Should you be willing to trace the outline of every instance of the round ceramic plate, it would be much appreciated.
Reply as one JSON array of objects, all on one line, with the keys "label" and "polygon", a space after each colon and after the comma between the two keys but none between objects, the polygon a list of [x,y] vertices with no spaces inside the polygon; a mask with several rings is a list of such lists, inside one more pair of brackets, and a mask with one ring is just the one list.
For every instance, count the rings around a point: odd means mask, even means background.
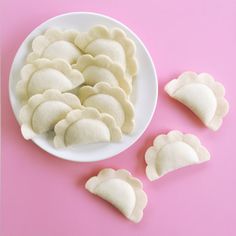
[{"label": "round ceramic plate", "polygon": [[53,145],[53,132],[33,138],[33,142],[47,152],[57,157],[68,160],[84,162],[88,162],[101,160],[109,158],[123,151],[132,145],[144,132],[151,120],[156,106],[158,90],[157,78],[151,57],[144,45],[138,37],[126,26],[116,20],[106,16],[94,13],[80,12],[75,12],[54,17],[43,23],[31,32],[21,45],[16,54],[11,69],[9,83],[9,91],[11,104],[15,115],[17,119],[21,107],[15,93],[15,88],[20,76],[20,71],[25,62],[26,56],[30,51],[32,40],[37,36],[41,34],[50,27],[57,27],[63,29],[73,28],[82,31],[88,31],[89,28],[97,24],[103,24],[109,27],[119,27],[124,30],[131,39],[135,42],[137,49],[137,57],[139,68],[138,74],[133,86],[134,93],[132,95],[132,99],[135,108],[136,124],[134,132],[130,135],[124,135],[122,141],[118,143],[103,143],[83,145],[77,145],[63,149],[56,149]]}]

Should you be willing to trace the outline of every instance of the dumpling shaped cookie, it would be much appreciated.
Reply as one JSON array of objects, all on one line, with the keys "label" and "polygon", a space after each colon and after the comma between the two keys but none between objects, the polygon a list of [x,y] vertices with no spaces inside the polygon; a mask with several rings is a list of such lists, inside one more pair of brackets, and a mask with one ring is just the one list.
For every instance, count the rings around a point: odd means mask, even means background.
[{"label": "dumpling shaped cookie", "polygon": [[202,146],[198,138],[191,134],[184,134],[175,130],[170,132],[166,135],[158,135],[155,139],[152,146],[148,148],[145,154],[145,160],[147,164],[146,171],[147,178],[152,181],[158,179],[164,175],[170,172],[183,167],[204,162],[210,160],[210,155],[206,148]]},{"label": "dumpling shaped cookie", "polygon": [[78,59],[77,63],[73,65],[73,68],[78,69],[83,75],[85,80],[85,84],[88,85],[93,86],[98,83],[100,82],[104,82],[108,83],[112,86],[115,87],[119,87],[123,89],[126,93],[128,95],[130,94],[132,89],[131,82],[127,79],[124,71],[122,67],[118,64],[113,61],[108,57],[104,55],[99,55],[94,57],[90,55],[87,54],[80,57]]},{"label": "dumpling shaped cookie", "polygon": [[35,38],[32,43],[32,52],[28,55],[27,59],[27,63],[30,63],[35,60],[41,58],[47,58],[51,60],[56,58],[60,58],[65,60],[69,63],[72,64],[76,62],[78,57],[82,54],[80,50],[74,43],[74,41],[78,33],[77,31],[72,29],[63,31],[57,28],[50,28],[42,35],[40,35]]},{"label": "dumpling shaped cookie", "polygon": [[165,86],[165,90],[168,94],[168,95],[184,104],[196,114],[204,124],[206,126],[211,129],[215,131],[219,129],[222,123],[223,117],[227,114],[229,107],[227,100],[224,98],[225,92],[223,85],[215,81],[212,76],[206,73],[197,74],[193,72],[183,72],[178,78],[171,81]]},{"label": "dumpling shaped cookie", "polygon": [[92,108],[85,108],[80,110],[79,109],[70,111],[65,118],[57,123],[54,129],[56,135],[54,138],[54,144],[56,148],[61,148],[72,145],[79,144],[86,144],[102,142],[110,142],[112,141],[117,142],[121,140],[122,136],[121,130],[116,124],[114,118],[107,114],[99,113],[96,109]]},{"label": "dumpling shaped cookie", "polygon": [[22,134],[25,139],[29,139],[33,138],[36,134],[40,134],[45,133],[53,129],[56,123],[62,119],[64,119],[68,112],[69,112],[73,109],[78,109],[82,107],[79,98],[75,95],[70,93],[66,93],[62,94],[59,90],[49,89],[51,90],[47,90],[42,94],[38,94],[33,96],[28,100],[27,104],[22,107],[20,111],[19,118],[21,125],[21,130]]},{"label": "dumpling shaped cookie", "polygon": [[112,116],[115,120],[117,124],[121,129],[125,133],[130,133],[133,131],[135,123],[134,116],[134,108],[133,106],[122,89],[118,87],[111,87],[108,83],[100,82],[93,87],[89,86],[84,86],[79,89],[78,95],[80,99],[83,106],[89,107],[93,107],[103,113],[106,113]]},{"label": "dumpling shaped cookie", "polygon": [[98,25],[93,27],[87,32],[79,33],[75,40],[75,44],[85,53],[90,54],[94,56],[102,54],[106,55],[116,62],[120,64],[130,77],[137,75],[137,62],[135,57],[135,53],[136,49],[135,44],[130,38],[128,38],[124,31],[118,28],[113,28],[109,29],[103,25]]},{"label": "dumpling shaped cookie", "polygon": [[21,101],[25,102],[29,98],[33,95],[37,94],[42,93],[46,90],[51,89],[56,89],[63,92],[70,90],[78,86],[84,82],[83,76],[77,69],[72,69],[71,65],[66,62],[65,60],[59,59],[50,60],[46,59],[39,59],[34,61],[30,64],[26,64],[21,71],[21,80],[19,80],[16,86],[16,92]]},{"label": "dumpling shaped cookie", "polygon": [[85,188],[90,192],[98,196],[112,204],[115,207],[126,217],[133,222],[138,223],[142,219],[143,215],[143,211],[147,204],[147,197],[143,189],[142,183],[136,178],[132,177],[130,173],[126,170],[122,169],[114,170],[110,168],[107,168],[100,171],[98,175],[90,178],[86,183]]}]

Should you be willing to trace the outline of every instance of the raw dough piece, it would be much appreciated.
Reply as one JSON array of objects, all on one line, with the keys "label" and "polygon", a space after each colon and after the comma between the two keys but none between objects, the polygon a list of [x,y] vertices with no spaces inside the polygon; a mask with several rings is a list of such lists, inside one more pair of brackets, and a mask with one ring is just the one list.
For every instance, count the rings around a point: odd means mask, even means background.
[{"label": "raw dough piece", "polygon": [[27,104],[21,108],[19,117],[21,124],[21,130],[22,134],[25,139],[29,139],[33,138],[37,134],[41,134],[53,129],[56,123],[62,119],[64,119],[68,112],[73,109],[77,109],[81,108],[80,100],[75,95],[68,93],[63,94],[57,90],[51,89],[46,91],[42,94],[38,94],[33,96],[29,99]]},{"label": "raw dough piece", "polygon": [[93,86],[99,82],[106,82],[110,84],[111,86],[115,87],[119,87],[123,89],[126,93],[128,95],[131,93],[132,87],[130,82],[126,76],[124,71],[122,67],[118,64],[114,62],[107,56],[103,55],[99,55],[95,57],[94,57],[90,55],[83,55],[78,59],[77,63],[73,65],[73,68],[78,69],[83,75],[85,80],[85,84],[88,85]]},{"label": "raw dough piece", "polygon": [[195,113],[207,127],[215,131],[219,129],[222,123],[223,117],[227,114],[229,107],[227,100],[224,98],[225,92],[223,85],[215,81],[212,76],[206,73],[197,74],[193,72],[185,72],[178,77],[178,78],[171,81],[165,86],[165,90],[170,96],[179,101],[185,105]]},{"label": "raw dough piece", "polygon": [[81,110],[74,110],[68,113],[65,119],[62,120],[57,123],[54,130],[56,135],[54,138],[55,147],[59,148],[68,146],[76,144],[85,144],[101,142],[109,142],[113,141],[116,142],[121,140],[122,134],[120,128],[116,124],[114,118],[107,114],[99,113],[96,109],[92,108],[85,108]]},{"label": "raw dough piece", "polygon": [[83,76],[78,70],[72,69],[71,65],[66,62],[65,60],[61,59],[47,60],[49,59],[38,59],[31,64],[27,64],[22,68],[21,73],[21,80],[17,83],[16,90],[18,97],[24,102],[33,95],[43,92],[48,89],[57,89],[63,92],[70,90],[78,86],[84,82]]},{"label": "raw dough piece", "polygon": [[32,48],[33,52],[30,53],[27,58],[27,63],[30,63],[35,60],[41,58],[47,58],[53,60],[51,59],[60,58],[66,60],[67,62],[71,64],[75,63],[80,55],[82,54],[80,50],[74,43],[74,41],[78,33],[76,30],[71,30],[73,29],[63,31],[59,29],[55,28],[50,28],[42,35],[37,36],[33,41],[32,44]]},{"label": "raw dough piece", "polygon": [[85,86],[80,89],[78,95],[81,101],[82,105],[89,107],[93,107],[97,109],[103,113],[107,113],[112,116],[116,121],[117,125],[121,128],[124,133],[131,133],[133,130],[135,122],[134,119],[134,109],[132,103],[128,99],[126,95],[122,89],[118,87],[111,87],[108,83],[100,82],[93,87],[89,86]]},{"label": "raw dough piece", "polygon": [[136,178],[132,177],[130,173],[126,170],[122,169],[116,170],[116,171],[110,168],[107,168],[100,171],[98,175],[90,178],[86,183],[85,188],[92,193],[102,198],[110,203],[115,207],[126,217],[133,222],[138,223],[142,219],[143,215],[143,211],[147,204],[147,197],[143,189],[142,183]]},{"label": "raw dough piece", "polygon": [[87,32],[79,33],[75,40],[75,44],[85,53],[90,54],[94,56],[102,54],[109,56],[112,60],[120,64],[124,69],[130,77],[136,76],[137,72],[137,62],[135,57],[135,53],[136,49],[134,42],[129,38],[127,36],[124,31],[118,28],[114,28],[110,29],[103,25],[98,25],[93,27]]},{"label": "raw dough piece", "polygon": [[210,155],[206,148],[202,146],[199,140],[196,136],[189,134],[184,134],[178,131],[172,131],[165,135],[158,135],[155,139],[152,146],[148,148],[145,154],[145,160],[147,164],[146,170],[146,174],[148,178],[152,181],[157,179],[170,172],[183,167],[190,165],[201,163],[210,160]]}]

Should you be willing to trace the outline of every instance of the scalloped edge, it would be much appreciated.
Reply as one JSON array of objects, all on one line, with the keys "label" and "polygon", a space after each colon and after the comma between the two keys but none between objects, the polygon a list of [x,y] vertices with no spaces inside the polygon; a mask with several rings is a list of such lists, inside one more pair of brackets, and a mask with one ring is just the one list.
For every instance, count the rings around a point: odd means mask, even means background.
[{"label": "scalloped edge", "polygon": [[117,142],[121,140],[122,136],[121,129],[117,126],[115,121],[113,117],[107,114],[103,113],[99,113],[99,111],[93,108],[91,108],[83,107],[85,108],[73,110],[67,114],[67,116],[56,124],[54,129],[55,133],[54,142],[54,146],[57,148],[63,148],[67,146],[64,141],[64,136],[69,125],[80,120],[84,117],[88,118],[89,117],[102,121],[109,129],[111,136],[111,141]]},{"label": "scalloped edge", "polygon": [[48,47],[50,43],[61,40],[67,41],[71,43],[77,48],[80,55],[82,55],[82,53],[80,49],[74,44],[75,38],[77,37],[78,33],[78,31],[73,29],[64,30],[64,31],[58,28],[49,28],[42,34],[34,38],[34,40],[32,42],[32,52],[27,55],[26,61],[27,63],[31,63],[35,60],[42,58],[43,51]]},{"label": "scalloped edge", "polygon": [[83,86],[83,87],[79,89],[78,95],[83,105],[84,101],[89,97],[98,94],[104,94],[109,95],[115,98],[122,106],[124,110],[125,116],[125,121],[121,129],[124,133],[129,134],[134,130],[135,122],[134,117],[135,115],[133,106],[122,89],[118,87],[111,87],[108,83],[102,82],[98,82],[94,87],[88,86]]},{"label": "scalloped edge", "polygon": [[[37,71],[44,68],[52,68],[59,71],[65,75],[71,82],[72,86],[71,89],[72,89],[82,84],[84,81],[83,75],[77,70],[76,69],[72,69],[71,65],[69,63],[62,59],[56,59],[50,60],[45,58],[41,58],[34,61],[30,64],[28,64],[24,65],[20,72],[21,74],[21,78],[18,82],[16,86],[16,93],[17,95],[24,104],[29,97],[27,87],[28,83],[31,78],[32,75]],[[63,91],[61,92],[65,92],[67,91]]]},{"label": "scalloped edge", "polygon": [[[158,154],[163,147],[168,144],[172,142],[180,141],[185,143],[189,145],[190,147],[194,149],[199,159],[199,162],[195,164],[198,164],[210,160],[210,154],[207,149],[203,146],[202,146],[200,141],[195,135],[189,134],[184,134],[181,132],[177,130],[172,130],[165,135],[165,134],[158,135],[154,140],[153,145],[146,150],[145,155],[145,160],[147,165],[146,168],[146,174],[149,180],[152,181],[158,179],[163,176],[169,173],[169,172],[166,173],[162,175],[159,175],[156,169],[156,159]],[[190,165],[185,165],[187,166],[181,167],[182,168],[183,168]],[[171,172],[177,169],[173,169]]]},{"label": "scalloped edge", "polygon": [[[211,121],[207,123],[203,122],[205,126],[215,131],[219,129],[222,124],[223,120],[223,117],[227,114],[229,110],[229,106],[228,102],[225,98],[224,96],[225,94],[225,90],[223,85],[215,80],[214,79],[210,74],[206,73],[202,73],[198,74],[194,72],[188,71],[183,73],[176,79],[174,79],[167,83],[165,87],[165,90],[169,96],[175,99],[175,92],[182,87],[188,84],[194,83],[198,83],[203,84],[210,88],[214,94],[217,101],[217,107],[214,115]],[[196,116],[198,116],[193,110],[188,107]]]},{"label": "scalloped edge", "polygon": [[95,25],[87,32],[79,33],[74,42],[76,46],[77,46],[83,51],[84,51],[88,44],[92,42],[94,40],[101,38],[114,40],[121,44],[121,45],[124,49],[126,56],[126,66],[125,70],[130,76],[134,77],[137,73],[138,68],[137,63],[137,61],[135,57],[136,47],[135,43],[129,38],[127,36],[125,32],[119,28],[113,28],[109,29],[109,28],[103,25]]},{"label": "scalloped edge", "polygon": [[[86,54],[79,57],[76,64],[72,65],[73,69],[77,69],[82,73],[87,67],[92,66],[97,66],[106,69],[112,73],[116,79],[118,83],[120,88],[121,88],[125,91],[127,95],[130,95],[132,91],[132,86],[128,78],[127,79],[123,68],[118,64],[111,60],[108,56],[104,55],[98,55],[94,57],[90,54]],[[85,82],[86,84],[86,79]]]},{"label": "scalloped edge", "polygon": [[145,192],[143,190],[143,185],[141,181],[137,178],[133,177],[130,172],[124,169],[121,169],[115,170],[111,168],[105,168],[100,171],[97,176],[92,176],[94,177],[89,178],[85,185],[85,188],[91,193],[96,195],[96,194],[95,190],[98,185],[99,184],[108,179],[113,178],[118,178],[124,181],[130,185],[133,189],[136,197],[136,203],[132,213],[130,216],[126,216],[128,219],[136,223],[140,222],[143,216],[143,211],[147,204],[147,196]]},{"label": "scalloped edge", "polygon": [[63,102],[69,106],[73,109],[77,109],[82,107],[79,99],[76,95],[69,93],[63,93],[63,94],[58,90],[52,89],[48,89],[50,90],[46,90],[43,94],[37,94],[33,96],[29,99],[27,104],[22,107],[19,114],[19,118],[21,125],[21,132],[23,136],[26,140],[31,139],[38,134],[33,128],[32,125],[32,116],[36,109],[43,103],[49,101],[59,101]]}]

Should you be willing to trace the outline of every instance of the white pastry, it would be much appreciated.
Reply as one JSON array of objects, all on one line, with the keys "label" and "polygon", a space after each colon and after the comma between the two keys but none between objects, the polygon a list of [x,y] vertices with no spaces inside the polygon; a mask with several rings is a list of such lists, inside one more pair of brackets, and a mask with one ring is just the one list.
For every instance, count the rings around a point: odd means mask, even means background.
[{"label": "white pastry", "polygon": [[121,128],[124,133],[131,133],[133,130],[135,122],[134,119],[134,108],[132,104],[128,99],[126,95],[122,89],[118,87],[111,87],[108,83],[100,82],[93,87],[89,86],[85,86],[79,89],[78,95],[81,101],[82,105],[89,107],[93,107],[103,113],[107,113],[114,117],[118,126]]},{"label": "white pastry", "polygon": [[32,44],[32,52],[28,55],[27,60],[28,64],[35,60],[41,58],[47,58],[53,60],[51,59],[60,58],[65,60],[69,63],[72,64],[76,62],[78,57],[82,54],[79,48],[75,46],[74,41],[78,33],[76,30],[71,30],[73,29],[63,31],[59,29],[55,28],[50,28],[42,35],[37,36],[33,41]]},{"label": "white pastry", "polygon": [[42,94],[38,94],[33,96],[29,99],[27,104],[21,108],[20,112],[19,117],[21,124],[21,130],[22,134],[25,139],[29,139],[33,138],[37,134],[41,134],[53,129],[56,123],[65,117],[69,111],[73,109],[77,109],[81,108],[80,100],[75,95],[68,93],[62,94],[59,90],[50,89],[52,90],[47,90]]},{"label": "white pastry", "polygon": [[184,134],[178,131],[172,131],[165,135],[159,135],[156,137],[152,146],[148,148],[145,154],[145,160],[147,164],[146,170],[146,174],[148,178],[152,181],[157,179],[166,174],[179,168],[208,161],[210,159],[210,155],[206,148],[202,146],[199,140],[196,136],[189,134]]},{"label": "white pastry", "polygon": [[22,68],[21,73],[21,79],[17,84],[16,88],[16,92],[19,97],[21,101],[25,102],[28,98],[35,94],[42,93],[48,89],[57,89],[63,92],[70,90],[78,86],[84,82],[83,75],[77,70],[72,68],[70,64],[65,61],[61,59],[47,60],[49,59],[39,59],[32,62],[32,64],[27,64]]},{"label": "white pastry", "polygon": [[165,90],[170,96],[179,101],[185,105],[195,113],[207,127],[215,131],[219,129],[222,123],[223,117],[227,114],[229,107],[227,100],[224,98],[225,92],[223,85],[215,81],[212,76],[206,73],[197,74],[193,72],[186,72],[182,74],[177,78],[171,81],[165,86]]},{"label": "white pastry", "polygon": [[108,57],[104,55],[99,55],[95,57],[92,56],[87,54],[80,57],[79,58],[76,64],[73,65],[73,68],[78,69],[83,75],[85,80],[85,84],[88,85],[93,86],[99,82],[106,82],[110,84],[111,86],[115,87],[119,87],[123,89],[128,95],[131,93],[132,88],[131,83],[126,76],[124,71],[122,67],[118,64],[113,61]]},{"label": "white pastry", "polygon": [[79,33],[75,40],[75,44],[84,52],[90,54],[94,56],[102,54],[109,56],[112,60],[120,64],[124,69],[131,77],[136,75],[137,71],[137,64],[136,60],[135,55],[136,48],[134,42],[129,38],[127,36],[124,31],[118,28],[114,28],[110,29],[103,25],[93,26],[88,32]]},{"label": "white pastry", "polygon": [[100,171],[98,175],[90,178],[87,182],[85,188],[92,193],[102,198],[110,203],[115,207],[126,217],[133,222],[138,223],[142,219],[143,215],[143,211],[147,204],[147,197],[143,189],[142,183],[136,178],[132,177],[130,173],[126,170],[122,169],[116,171],[112,169],[108,168]]},{"label": "white pastry", "polygon": [[110,142],[112,141],[117,142],[121,140],[122,134],[120,128],[116,124],[114,118],[107,114],[99,113],[96,109],[92,108],[85,108],[82,110],[74,110],[68,113],[66,117],[62,120],[57,123],[54,129],[56,136],[54,137],[54,141],[55,147],[59,148],[68,146],[76,144],[85,144],[101,142]]}]

